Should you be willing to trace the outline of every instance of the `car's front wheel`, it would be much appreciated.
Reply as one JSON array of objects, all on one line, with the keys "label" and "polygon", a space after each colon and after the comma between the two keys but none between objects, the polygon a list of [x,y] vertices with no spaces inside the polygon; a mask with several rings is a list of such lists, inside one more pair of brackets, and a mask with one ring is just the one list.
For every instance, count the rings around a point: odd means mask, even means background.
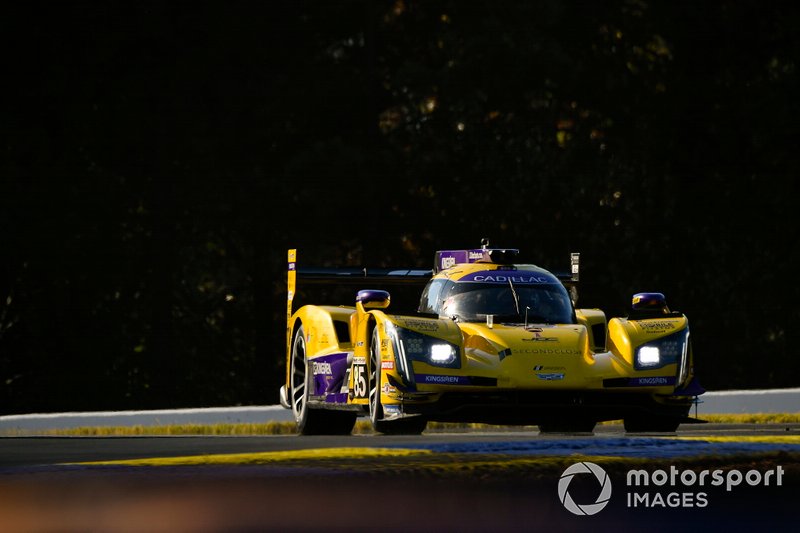
[{"label": "car's front wheel", "polygon": [[378,330],[374,327],[371,339],[370,348],[370,364],[369,403],[370,421],[373,428],[376,432],[387,434],[394,434],[417,435],[423,432],[427,425],[427,421],[424,417],[419,416],[389,420],[384,419],[385,414],[381,400],[381,369],[380,340]]},{"label": "car's front wheel", "polygon": [[301,325],[296,332],[292,343],[290,375],[291,379],[291,395],[290,399],[298,430],[302,435],[318,435],[322,434],[339,435],[350,434],[355,424],[357,413],[353,412],[313,408],[309,406],[308,397],[313,384],[313,377],[308,371],[308,360],[306,350],[306,340],[303,327]]}]

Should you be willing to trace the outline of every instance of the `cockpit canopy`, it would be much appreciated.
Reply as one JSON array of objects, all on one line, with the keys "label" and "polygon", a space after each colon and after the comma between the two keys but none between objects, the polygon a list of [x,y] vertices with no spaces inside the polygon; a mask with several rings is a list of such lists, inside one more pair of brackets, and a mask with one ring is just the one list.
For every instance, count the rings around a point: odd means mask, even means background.
[{"label": "cockpit canopy", "polygon": [[423,291],[418,311],[466,322],[478,322],[486,320],[487,315],[493,315],[495,322],[556,324],[575,323],[574,311],[570,297],[565,287],[556,278],[547,272],[516,270],[491,270],[474,272],[457,280],[441,277],[433,278]]}]

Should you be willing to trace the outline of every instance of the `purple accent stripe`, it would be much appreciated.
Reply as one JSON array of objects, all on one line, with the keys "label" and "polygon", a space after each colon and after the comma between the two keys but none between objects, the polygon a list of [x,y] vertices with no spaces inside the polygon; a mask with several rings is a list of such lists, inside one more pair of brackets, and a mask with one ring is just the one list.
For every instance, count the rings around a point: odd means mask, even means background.
[{"label": "purple accent stripe", "polygon": [[700,383],[695,376],[688,385],[684,387],[680,387],[675,389],[673,395],[697,396],[701,395],[707,391],[700,385]]},{"label": "purple accent stripe", "polygon": [[319,396],[327,395],[333,393],[337,393],[343,382],[343,378],[347,369],[347,352],[341,352],[314,358],[309,361],[309,371],[313,374],[314,385],[313,394]]},{"label": "purple accent stripe", "polygon": [[343,404],[347,403],[347,393],[338,393],[334,394],[328,394],[325,399],[325,403],[339,403]]},{"label": "purple accent stripe", "polygon": [[437,270],[442,270],[458,264],[471,263],[484,259],[484,249],[470,249],[468,250],[447,250],[437,251],[436,254],[435,264]]}]

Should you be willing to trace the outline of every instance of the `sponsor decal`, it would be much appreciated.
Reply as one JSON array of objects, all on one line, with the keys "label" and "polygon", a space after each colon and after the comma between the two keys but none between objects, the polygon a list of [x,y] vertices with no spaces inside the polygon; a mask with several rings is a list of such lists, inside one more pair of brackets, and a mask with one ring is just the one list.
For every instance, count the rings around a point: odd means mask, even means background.
[{"label": "sponsor decal", "polygon": [[402,320],[404,327],[411,329],[423,331],[438,331],[439,327],[440,327],[438,321],[433,320],[406,319]]},{"label": "sponsor decal", "polygon": [[426,401],[430,399],[432,393],[405,393],[399,392],[391,397],[400,401],[408,401],[415,402]]},{"label": "sponsor decal", "polygon": [[543,348],[539,349],[533,348],[529,348],[525,349],[515,349],[513,354],[528,354],[551,355],[581,355],[582,352],[579,350],[564,348]]},{"label": "sponsor decal", "polygon": [[553,337],[542,337],[538,332],[535,337],[526,339],[524,338],[521,340],[524,342],[557,342],[559,338]]},{"label": "sponsor decal", "polygon": [[536,373],[537,377],[541,380],[548,381],[559,381],[564,379],[565,375],[564,373]]},{"label": "sponsor decal", "polygon": [[381,389],[383,393],[388,395],[391,394],[395,394],[397,391],[397,389],[389,384],[390,383],[384,383],[384,384]]},{"label": "sponsor decal", "polygon": [[381,364],[381,369],[388,370],[393,370],[394,368],[394,362],[392,361],[382,361]]},{"label": "sponsor decal", "polygon": [[326,362],[318,362],[314,361],[312,364],[313,368],[313,375],[332,375],[332,368],[330,363]]},{"label": "sponsor decal", "polygon": [[677,321],[662,321],[646,320],[637,322],[644,332],[649,333],[654,333],[667,331],[673,329],[677,326]]},{"label": "sponsor decal", "polygon": [[358,365],[365,365],[366,363],[366,357],[354,357],[353,360],[353,364]]},{"label": "sponsor decal", "polygon": [[628,386],[662,386],[673,385],[675,382],[675,376],[657,376],[655,377],[650,377],[630,378],[628,382]]},{"label": "sponsor decal", "polygon": [[433,384],[456,385],[468,385],[471,383],[469,377],[459,376],[435,375],[422,375],[418,374],[414,376],[417,383]]},{"label": "sponsor decal", "polygon": [[510,283],[519,284],[548,284],[557,282],[556,278],[542,274],[529,274],[505,275],[494,273],[489,271],[485,271],[466,275],[458,281],[463,282],[489,283],[506,284]]},{"label": "sponsor decal", "polygon": [[448,250],[444,251],[437,252],[440,268],[443,269],[449,268],[459,263],[464,263],[468,262],[467,250]]},{"label": "sponsor decal", "polygon": [[566,369],[566,367],[560,366],[551,366],[537,365],[532,369],[535,371],[562,371]]},{"label": "sponsor decal", "polygon": [[385,413],[389,413],[396,414],[402,413],[399,405],[394,405],[388,404],[382,406]]},{"label": "sponsor decal", "polygon": [[[341,391],[339,385],[340,381],[346,373],[348,367],[347,362],[348,352],[342,352],[322,356],[309,361],[309,371],[313,378],[313,383],[311,387],[312,394],[319,396],[331,395]],[[336,399],[330,401],[338,402]]]},{"label": "sponsor decal", "polygon": [[473,263],[484,259],[484,249],[472,249],[470,250],[450,250],[438,251],[436,255],[441,269],[446,269],[461,263]]}]

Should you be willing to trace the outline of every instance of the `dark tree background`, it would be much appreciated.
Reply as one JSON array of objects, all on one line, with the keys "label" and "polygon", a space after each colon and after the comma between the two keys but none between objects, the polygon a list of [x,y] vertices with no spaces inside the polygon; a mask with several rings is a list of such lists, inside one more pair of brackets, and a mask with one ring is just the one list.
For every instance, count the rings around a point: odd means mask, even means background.
[{"label": "dark tree background", "polygon": [[488,235],[495,245],[521,247],[525,259],[555,269],[566,267],[571,250],[583,253],[581,305],[622,314],[632,292],[657,289],[690,317],[700,378],[708,389],[799,386],[797,259],[800,10],[794,3],[753,0],[708,1],[597,0],[365,0],[273,2],[18,2],[2,9],[2,143],[0,201],[0,413],[275,403],[284,365],[286,248],[298,247],[300,264],[430,267],[435,249],[477,246]]}]

